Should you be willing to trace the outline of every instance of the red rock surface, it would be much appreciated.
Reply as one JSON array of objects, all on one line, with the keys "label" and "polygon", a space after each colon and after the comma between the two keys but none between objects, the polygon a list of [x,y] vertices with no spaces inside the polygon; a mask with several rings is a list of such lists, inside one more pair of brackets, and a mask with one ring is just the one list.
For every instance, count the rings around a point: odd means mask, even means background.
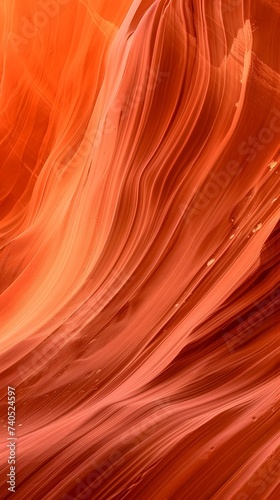
[{"label": "red rock surface", "polygon": [[97,500],[280,499],[280,458],[279,391],[280,229],[279,222],[280,66],[279,46],[280,2],[260,0],[117,0],[13,0],[0,2],[1,59],[0,154],[0,298],[1,442],[0,455],[2,470],[0,497],[9,498],[7,479],[7,386],[16,387],[16,499],[90,499]]}]

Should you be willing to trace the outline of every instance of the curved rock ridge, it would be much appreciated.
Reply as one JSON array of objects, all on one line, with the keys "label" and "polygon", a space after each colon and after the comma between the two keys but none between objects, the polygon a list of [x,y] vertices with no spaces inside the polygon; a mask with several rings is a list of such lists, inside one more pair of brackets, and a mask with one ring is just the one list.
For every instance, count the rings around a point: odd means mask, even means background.
[{"label": "curved rock ridge", "polygon": [[[4,466],[0,487],[0,498],[10,498],[13,487],[8,459],[15,446],[15,491],[19,500],[107,500],[278,499],[280,494],[280,374],[279,370],[280,264],[280,60],[279,56],[280,2],[270,0],[76,0],[0,0],[1,59],[0,170],[0,292],[1,462]],[[7,417],[9,393],[16,406],[14,425]]]}]

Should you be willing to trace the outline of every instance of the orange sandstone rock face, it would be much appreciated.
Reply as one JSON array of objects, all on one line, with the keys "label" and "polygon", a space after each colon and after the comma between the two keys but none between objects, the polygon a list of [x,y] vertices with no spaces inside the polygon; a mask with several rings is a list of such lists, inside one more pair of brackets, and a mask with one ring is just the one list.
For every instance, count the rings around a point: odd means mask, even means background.
[{"label": "orange sandstone rock face", "polygon": [[[280,235],[279,217],[280,165],[280,60],[279,56],[280,2],[260,0],[119,0],[27,0],[0,2],[1,57],[0,174],[0,283],[1,459],[3,465],[0,498],[8,498],[13,480],[18,499],[170,500],[201,499],[279,499],[280,489],[279,385]],[[10,473],[9,452],[17,466]]]}]

